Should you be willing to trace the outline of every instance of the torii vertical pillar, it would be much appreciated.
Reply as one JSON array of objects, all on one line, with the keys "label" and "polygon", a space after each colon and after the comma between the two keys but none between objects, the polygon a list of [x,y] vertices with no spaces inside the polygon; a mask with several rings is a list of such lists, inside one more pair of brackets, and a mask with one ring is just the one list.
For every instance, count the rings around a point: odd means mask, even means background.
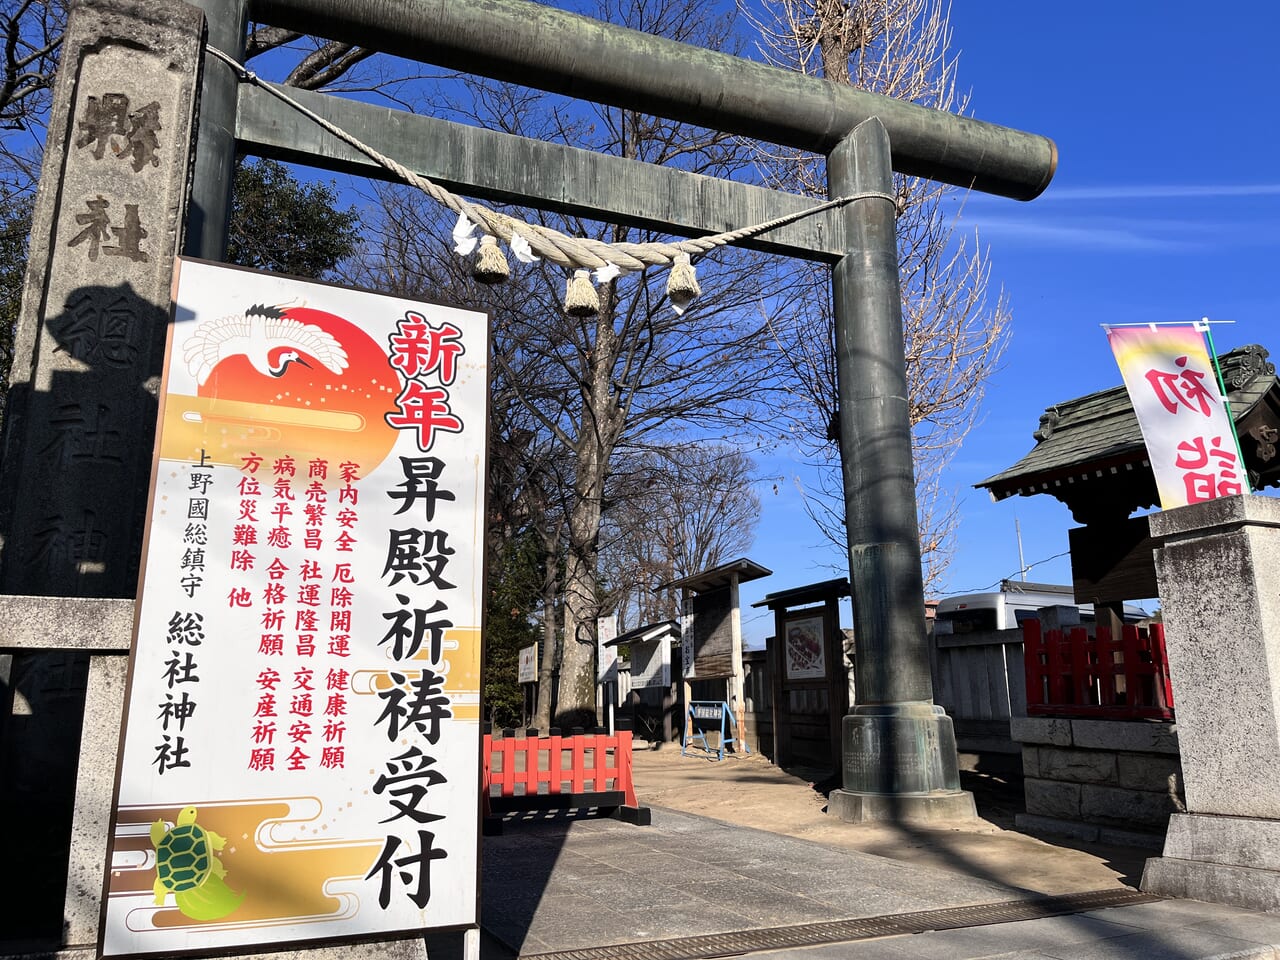
[{"label": "torii vertical pillar", "polygon": [[856,650],[855,665],[858,705],[843,719],[842,789],[831,793],[829,811],[845,820],[936,820],[977,816],[971,794],[960,790],[953,724],[941,707],[934,705],[926,628],[905,365],[895,223],[896,209],[888,133],[876,117],[858,125],[828,157],[829,192],[832,197],[871,192],[888,195],[857,200],[846,207],[849,249],[833,270],[839,417]]},{"label": "torii vertical pillar", "polygon": [[[231,209],[236,153],[234,134],[239,81],[228,66],[210,57],[202,82],[199,124],[184,255],[218,261],[225,259]],[[192,5],[204,11],[208,30],[208,43],[242,62],[244,58],[248,13],[248,0],[191,0]]]}]

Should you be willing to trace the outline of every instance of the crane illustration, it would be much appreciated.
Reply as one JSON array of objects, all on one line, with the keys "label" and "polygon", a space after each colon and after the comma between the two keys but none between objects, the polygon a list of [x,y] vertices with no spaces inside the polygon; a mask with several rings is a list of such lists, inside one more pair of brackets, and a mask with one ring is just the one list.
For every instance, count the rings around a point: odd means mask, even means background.
[{"label": "crane illustration", "polygon": [[203,386],[218,363],[229,357],[243,354],[257,371],[266,376],[280,378],[293,363],[311,368],[304,356],[310,356],[337,375],[348,367],[347,352],[330,333],[317,326],[286,317],[279,308],[256,304],[240,315],[230,315],[207,320],[200,323],[185,344],[184,359],[198,386]]}]

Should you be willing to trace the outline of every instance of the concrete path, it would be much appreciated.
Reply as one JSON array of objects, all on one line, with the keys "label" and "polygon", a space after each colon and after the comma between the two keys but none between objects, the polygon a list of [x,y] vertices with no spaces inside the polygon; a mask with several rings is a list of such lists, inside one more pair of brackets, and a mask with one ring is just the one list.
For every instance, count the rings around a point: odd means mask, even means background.
[{"label": "concrete path", "polygon": [[1052,918],[888,938],[880,940],[759,953],[754,957],[787,960],[974,960],[997,957],[1001,960],[1254,960],[1280,959],[1280,916],[1255,913],[1235,908],[1184,900],[1139,904]]},{"label": "concrete path", "polygon": [[[483,842],[482,955],[486,958],[549,955],[568,960],[648,960],[735,955],[812,960],[961,959],[999,956],[1006,960],[1111,958],[1189,960],[1262,957],[1280,960],[1280,917],[1190,901],[1148,902],[1013,922],[983,923],[986,904],[1004,904],[1005,911],[1038,910],[1047,899],[1041,892],[924,863],[905,862],[656,807],[651,827],[637,827],[607,819],[509,822],[503,835]],[[924,912],[928,922],[964,927],[863,939],[884,930],[878,919]],[[1112,886],[1103,895],[1128,899],[1132,892]]]}]

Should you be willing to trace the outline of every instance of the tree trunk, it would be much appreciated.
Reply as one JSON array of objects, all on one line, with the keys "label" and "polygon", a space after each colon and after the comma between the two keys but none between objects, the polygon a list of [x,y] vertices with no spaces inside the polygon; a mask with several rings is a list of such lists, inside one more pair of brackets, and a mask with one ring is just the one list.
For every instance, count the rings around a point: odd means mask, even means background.
[{"label": "tree trunk", "polygon": [[613,327],[611,290],[601,296],[606,306],[597,318],[595,343],[585,361],[589,365],[584,378],[584,414],[575,451],[574,496],[568,524],[568,547],[564,587],[564,624],[556,723],[563,729],[578,726],[588,729],[597,725],[596,700],[596,619],[599,614],[598,547],[604,495],[609,465],[624,418],[609,378],[617,358],[617,337]]},{"label": "tree trunk", "polygon": [[558,553],[559,539],[557,530],[543,529],[543,547],[545,552],[544,569],[544,578],[541,590],[543,605],[543,645],[539,668],[537,704],[534,719],[534,726],[545,734],[551,726],[552,679],[556,656],[556,616],[555,603],[557,595]]},{"label": "tree trunk", "polygon": [[[600,497],[603,490],[604,468],[597,456],[589,455],[579,464],[581,489],[570,518],[568,555],[566,565],[564,591],[564,629],[560,668],[556,722],[562,729],[577,727],[588,729],[596,727],[596,619],[598,611],[597,541],[600,522]],[[594,439],[587,443],[595,447]]]}]

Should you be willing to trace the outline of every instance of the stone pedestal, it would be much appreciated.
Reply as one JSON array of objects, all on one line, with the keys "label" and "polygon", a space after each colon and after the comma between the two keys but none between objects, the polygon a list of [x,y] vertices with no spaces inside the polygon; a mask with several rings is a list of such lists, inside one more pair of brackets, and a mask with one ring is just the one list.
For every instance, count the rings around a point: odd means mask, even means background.
[{"label": "stone pedestal", "polygon": [[1162,857],[1147,860],[1141,884],[1143,891],[1166,896],[1226,903],[1272,912],[1280,912],[1280,820],[1243,818],[1193,814],[1174,814],[1170,819]]},{"label": "stone pedestal", "polygon": [[972,793],[960,790],[956,748],[952,722],[941,707],[925,703],[859,706],[843,720],[843,789],[831,792],[828,812],[850,822],[882,820],[927,821],[976,817]]},{"label": "stone pedestal", "polygon": [[1259,909],[1280,910],[1280,500],[1254,496],[1234,496],[1164,512],[1152,517],[1152,534],[1164,544],[1155,554],[1177,718],[1188,815],[1172,816],[1163,857],[1148,861],[1141,887],[1147,892],[1230,903]]}]

